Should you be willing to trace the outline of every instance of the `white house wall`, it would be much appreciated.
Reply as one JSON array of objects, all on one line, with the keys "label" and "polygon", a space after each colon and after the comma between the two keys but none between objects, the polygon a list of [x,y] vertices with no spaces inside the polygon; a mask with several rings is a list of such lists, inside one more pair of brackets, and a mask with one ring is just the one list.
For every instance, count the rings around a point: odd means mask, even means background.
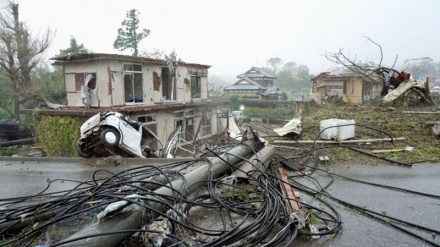
[{"label": "white house wall", "polygon": [[[123,62],[119,61],[96,61],[89,63],[68,64],[64,66],[66,91],[67,95],[67,102],[68,106],[85,106],[82,101],[81,92],[76,90],[75,85],[75,73],[96,73],[97,84],[96,89],[91,90],[91,107],[101,107],[122,106],[126,105],[124,90],[124,79]],[[163,94],[162,78],[159,78],[161,82],[158,90],[154,90],[153,75],[155,71],[159,77],[161,77],[162,65],[153,65],[143,64],[142,71],[143,103],[132,103],[135,105],[150,105],[162,102]],[[176,102],[182,102],[191,103],[191,76],[187,67],[176,67]],[[207,77],[201,77],[201,99],[207,99],[208,95],[208,81]],[[109,87],[111,84],[111,87],[109,95]]]},{"label": "white house wall", "polygon": [[189,102],[191,101],[191,97],[190,82],[189,84],[185,84],[185,80],[186,78],[189,82],[191,81],[189,73],[188,68],[184,67],[179,67],[176,69],[177,81],[176,86],[178,91],[176,96],[178,101],[183,102]]},{"label": "white house wall", "polygon": [[108,62],[112,75],[111,81],[112,85],[112,91],[111,89],[112,94],[109,98],[111,97],[113,102],[112,101],[113,104],[107,106],[124,106],[125,104],[125,100],[124,85],[123,81],[124,75],[122,68],[122,63],[120,62]]},{"label": "white house wall", "polygon": [[207,77],[201,77],[201,97],[204,99],[208,98],[208,81]]},{"label": "white house wall", "polygon": [[[75,73],[96,73],[96,87],[94,90],[90,90],[91,102],[91,107],[107,107],[112,105],[118,105],[118,101],[117,98],[112,100],[111,94],[109,94],[109,80],[112,79],[112,94],[117,96],[114,91],[119,90],[115,82],[118,78],[122,78],[121,73],[117,73],[117,62],[105,62],[96,62],[92,64],[88,63],[74,64],[64,67],[66,91],[67,97],[67,104],[70,106],[85,106],[82,100],[80,91],[76,91],[75,80]],[[113,75],[112,78],[109,72],[109,68]]]},{"label": "white house wall", "polygon": [[94,65],[93,67],[88,64],[85,63],[81,64],[74,64],[71,66],[67,66],[64,68],[67,99],[68,106],[84,106],[81,96],[81,91],[76,91],[75,77],[75,73],[96,73],[97,78],[96,84],[96,88],[90,91],[91,103],[91,107],[96,107],[110,105],[110,97],[108,97],[108,83],[104,83],[101,81],[105,78],[102,77],[103,73],[107,74],[106,71],[101,69],[101,66]]}]

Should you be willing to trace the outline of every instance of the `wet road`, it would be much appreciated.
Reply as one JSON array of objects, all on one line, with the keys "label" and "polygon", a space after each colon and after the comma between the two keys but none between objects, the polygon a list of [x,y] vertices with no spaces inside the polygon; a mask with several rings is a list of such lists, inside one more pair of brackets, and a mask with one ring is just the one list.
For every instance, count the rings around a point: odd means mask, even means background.
[{"label": "wet road", "polygon": [[[43,159],[35,160],[4,159],[0,158],[0,199],[35,194],[45,189],[50,181],[58,180],[51,185],[50,191],[67,190],[76,184],[65,179],[84,181],[91,180],[93,172],[99,169],[105,169],[115,173],[140,165],[140,162],[122,163],[117,165],[113,162],[102,162],[98,164],[92,164],[73,159],[47,160]],[[333,181],[326,191],[334,197],[358,206],[381,213],[383,217],[387,216],[394,217],[439,231],[440,227],[440,199],[418,194],[392,190],[382,187],[368,185],[352,181],[333,175]],[[323,237],[314,240],[298,241],[294,246],[355,246],[359,247],[386,246],[432,246],[432,245],[362,214],[330,199],[325,199],[339,212],[342,222],[342,231],[333,237]],[[409,168],[396,165],[384,164],[375,166],[338,164],[329,166],[330,171],[347,177],[384,185],[393,186],[434,195],[440,195],[440,164],[416,164]],[[429,232],[420,232],[411,227],[405,227],[408,231],[417,233],[440,246],[440,236]],[[326,172],[315,172],[313,175],[323,187],[332,180]],[[304,178],[297,181],[317,188],[316,182]],[[302,200],[320,205],[312,199],[302,195]]]},{"label": "wet road", "polygon": [[[378,212],[381,219],[385,219],[385,223],[374,219],[331,199],[322,197],[337,210],[340,215],[342,223],[342,230],[334,239],[324,238],[310,242],[299,244],[303,246],[355,246],[359,247],[386,246],[433,246],[433,245],[409,235],[386,224],[392,221],[385,217],[394,217],[412,223],[440,231],[440,164],[427,164],[416,164],[411,167],[405,167],[396,165],[384,164],[375,166],[361,165],[331,165],[327,168],[335,174],[350,178],[378,184],[384,186],[374,186],[352,181],[333,175],[333,181],[327,190],[330,195],[338,199],[371,211]],[[440,236],[428,231],[419,231],[413,227],[408,227],[398,224],[410,232],[415,233],[428,240],[433,241],[435,245],[440,245]],[[316,172],[315,176],[323,187],[332,181],[328,173],[322,172]],[[438,195],[435,199],[426,195],[387,189],[385,186],[391,186],[427,194]],[[300,181],[312,187],[317,188],[316,183],[309,181]]]}]

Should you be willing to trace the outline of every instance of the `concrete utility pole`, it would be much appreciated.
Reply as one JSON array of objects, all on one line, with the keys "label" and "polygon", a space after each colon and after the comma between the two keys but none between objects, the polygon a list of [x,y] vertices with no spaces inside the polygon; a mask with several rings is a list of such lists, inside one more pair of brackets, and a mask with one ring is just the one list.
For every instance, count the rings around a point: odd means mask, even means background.
[{"label": "concrete utility pole", "polygon": [[[54,246],[106,247],[119,246],[120,242],[134,233],[128,230],[141,229],[142,226],[152,221],[157,215],[150,215],[145,209],[138,205],[134,204],[130,204],[124,211],[103,219],[89,226],[56,244]],[[211,164],[205,164],[185,175],[183,179],[174,180],[171,185],[160,187],[153,192],[164,197],[173,196],[175,192],[169,186],[177,190],[182,189],[182,187],[189,188],[184,192],[189,195],[206,183],[199,183],[208,179],[210,172],[213,178],[218,177],[226,172],[230,168],[229,164],[236,165],[242,163],[242,157],[247,159],[256,152],[258,152],[259,140],[249,140],[244,142],[218,158],[211,159]],[[155,202],[162,199],[150,195],[151,201],[147,199],[149,207],[155,210],[164,212],[166,208],[163,203]]]}]

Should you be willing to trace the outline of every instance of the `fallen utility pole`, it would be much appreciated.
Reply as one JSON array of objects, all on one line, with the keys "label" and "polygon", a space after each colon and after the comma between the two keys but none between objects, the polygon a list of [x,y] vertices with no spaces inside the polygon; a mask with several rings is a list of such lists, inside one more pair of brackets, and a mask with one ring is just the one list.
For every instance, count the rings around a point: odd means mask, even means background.
[{"label": "fallen utility pole", "polygon": [[324,144],[336,144],[355,143],[359,143],[380,142],[384,142],[401,141],[405,140],[405,137],[398,137],[396,138],[390,138],[370,139],[350,140],[335,141],[329,140],[300,140],[296,141],[280,140],[275,140],[274,143],[293,144],[299,143],[306,144],[311,144],[315,143]]},{"label": "fallen utility pole", "polygon": [[24,145],[31,144],[35,143],[35,138],[28,138],[24,139],[21,139],[9,141],[2,142],[0,143],[0,147],[6,147],[20,145]]},{"label": "fallen utility pole", "polygon": [[147,224],[157,217],[156,211],[164,212],[168,208],[164,205],[172,201],[160,201],[160,198],[171,198],[176,192],[174,191],[185,189],[185,194],[190,194],[205,184],[201,181],[207,180],[209,176],[215,178],[225,173],[232,166],[229,164],[235,165],[241,162],[243,158],[249,157],[254,151],[259,149],[260,140],[248,140],[237,146],[221,156],[213,159],[209,163],[211,164],[205,164],[183,176],[183,179],[174,180],[167,186],[160,187],[153,192],[159,196],[149,196],[144,200],[152,210],[147,210],[136,204],[131,204],[129,209],[111,216],[90,225],[69,237],[55,244],[55,246],[60,246],[105,247],[119,246],[120,242],[134,233],[137,229],[141,229],[143,225]]},{"label": "fallen utility pole", "polygon": [[267,169],[270,162],[270,157],[272,157],[273,156],[275,152],[275,148],[272,146],[265,146],[264,148],[260,150],[257,154],[253,155],[248,161],[250,162],[245,162],[240,168],[233,173],[233,176],[246,179],[250,176],[252,177],[252,174],[250,172],[256,169],[263,170]]}]

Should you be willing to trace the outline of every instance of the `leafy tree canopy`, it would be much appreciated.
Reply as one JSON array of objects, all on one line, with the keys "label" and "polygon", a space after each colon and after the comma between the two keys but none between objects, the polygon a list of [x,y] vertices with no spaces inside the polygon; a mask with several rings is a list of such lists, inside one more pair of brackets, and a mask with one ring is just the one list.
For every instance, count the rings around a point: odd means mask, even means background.
[{"label": "leafy tree canopy", "polygon": [[163,51],[156,49],[155,48],[153,52],[143,51],[141,52],[141,56],[144,56],[149,58],[158,59],[162,59],[167,61],[178,62],[183,62],[183,60],[182,59],[178,57],[177,52],[174,50],[169,54],[168,55]]},{"label": "leafy tree canopy", "polygon": [[127,10],[126,19],[121,23],[122,27],[118,29],[118,35],[113,45],[116,50],[123,51],[129,49],[133,50],[133,56],[138,56],[138,46],[140,42],[150,34],[150,30],[146,29],[142,29],[141,31],[138,31],[139,27],[139,10],[133,9],[128,11]]},{"label": "leafy tree canopy", "polygon": [[79,53],[89,53],[89,51],[82,43],[80,44],[79,45],[76,39],[77,38],[71,37],[70,40],[70,47],[69,47],[65,49],[60,49],[59,51],[59,55],[63,55]]}]

